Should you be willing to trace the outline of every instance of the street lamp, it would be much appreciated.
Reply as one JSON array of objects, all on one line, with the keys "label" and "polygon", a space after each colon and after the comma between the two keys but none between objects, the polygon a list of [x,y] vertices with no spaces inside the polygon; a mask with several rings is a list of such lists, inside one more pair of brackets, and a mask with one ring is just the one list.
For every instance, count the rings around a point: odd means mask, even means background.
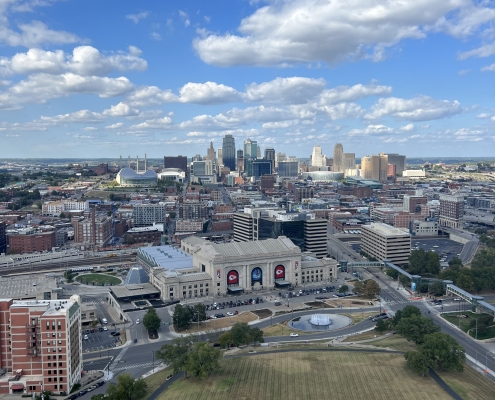
[{"label": "street lamp", "polygon": [[152,372],[154,372],[154,351],[152,351],[153,362],[152,363]]},{"label": "street lamp", "polygon": [[487,351],[485,357],[485,368],[484,372],[487,373],[489,372],[487,362],[487,357],[490,352],[491,351]]}]

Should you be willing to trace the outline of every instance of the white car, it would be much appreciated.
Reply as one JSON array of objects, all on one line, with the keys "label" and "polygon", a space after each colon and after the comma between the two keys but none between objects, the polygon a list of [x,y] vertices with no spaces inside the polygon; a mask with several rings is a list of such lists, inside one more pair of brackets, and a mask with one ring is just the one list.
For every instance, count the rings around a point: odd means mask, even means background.
[{"label": "white car", "polygon": [[106,331],[109,329],[105,326],[104,328],[103,326],[103,330]]},{"label": "white car", "polygon": [[136,320],[136,324],[139,324],[140,323],[140,319],[139,318]]},{"label": "white car", "polygon": [[290,337],[297,337],[300,336],[296,333],[292,333],[291,332]]},{"label": "white car", "polygon": [[232,316],[235,314],[232,312],[227,312],[227,314],[226,312],[227,316]]},{"label": "white car", "polygon": [[453,301],[461,301],[461,299],[459,298],[454,298]]},{"label": "white car", "polygon": [[83,339],[86,340],[90,339],[89,338],[88,335],[84,335]]}]

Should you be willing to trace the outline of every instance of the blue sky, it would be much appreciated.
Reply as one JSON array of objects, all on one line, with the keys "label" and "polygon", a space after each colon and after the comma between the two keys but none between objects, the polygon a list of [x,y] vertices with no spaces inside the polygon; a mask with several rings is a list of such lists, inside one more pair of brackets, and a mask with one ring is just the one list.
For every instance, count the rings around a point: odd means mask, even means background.
[{"label": "blue sky", "polygon": [[179,154],[205,154],[211,140],[218,149],[225,134],[234,134],[238,148],[247,137],[285,154],[308,158],[314,145],[320,144],[329,157],[337,141],[358,157],[381,152],[397,152],[412,156],[493,156],[495,116],[493,85],[495,74],[495,3],[484,0],[215,0],[211,1],[41,0],[0,0],[0,157],[115,157],[148,153],[148,157]]}]

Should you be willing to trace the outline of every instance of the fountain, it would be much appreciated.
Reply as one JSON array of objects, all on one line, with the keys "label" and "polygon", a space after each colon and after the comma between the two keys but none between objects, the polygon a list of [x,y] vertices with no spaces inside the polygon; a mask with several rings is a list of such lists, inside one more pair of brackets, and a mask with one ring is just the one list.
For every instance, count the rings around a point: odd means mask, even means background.
[{"label": "fountain", "polygon": [[309,322],[311,325],[318,326],[327,326],[331,324],[332,323],[328,315],[320,314],[312,314],[310,318]]}]

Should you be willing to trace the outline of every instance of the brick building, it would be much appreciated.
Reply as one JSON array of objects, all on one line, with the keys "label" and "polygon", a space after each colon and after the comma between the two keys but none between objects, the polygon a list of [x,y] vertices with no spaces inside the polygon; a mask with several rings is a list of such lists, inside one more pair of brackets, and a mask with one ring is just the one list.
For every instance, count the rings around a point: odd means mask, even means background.
[{"label": "brick building", "polygon": [[184,219],[206,219],[208,216],[208,209],[207,205],[201,202],[197,201],[187,201],[180,204],[179,209],[179,218]]},{"label": "brick building", "polygon": [[0,368],[6,372],[0,379],[0,394],[39,394],[43,391],[50,391],[55,394],[67,394],[80,379],[82,371],[82,350],[80,298],[75,294],[68,300],[25,300],[17,301],[10,299],[0,299]]},{"label": "brick building", "polygon": [[56,245],[56,231],[42,232],[30,231],[23,232],[16,234],[9,234],[8,239],[9,249],[18,253],[40,252],[45,251],[51,251]]},{"label": "brick building", "polygon": [[112,218],[105,213],[98,214],[93,210],[90,215],[86,212],[85,216],[72,218],[72,224],[74,228],[74,243],[90,246],[102,247],[108,244],[111,240],[113,236],[113,229]]},{"label": "brick building", "polygon": [[0,254],[2,253],[6,253],[7,247],[6,227],[6,223],[4,221],[0,221]]},{"label": "brick building", "polygon": [[161,232],[155,227],[138,227],[128,230],[125,234],[125,241],[130,244],[137,243],[143,243],[145,242],[150,243],[158,241],[161,239]]}]

